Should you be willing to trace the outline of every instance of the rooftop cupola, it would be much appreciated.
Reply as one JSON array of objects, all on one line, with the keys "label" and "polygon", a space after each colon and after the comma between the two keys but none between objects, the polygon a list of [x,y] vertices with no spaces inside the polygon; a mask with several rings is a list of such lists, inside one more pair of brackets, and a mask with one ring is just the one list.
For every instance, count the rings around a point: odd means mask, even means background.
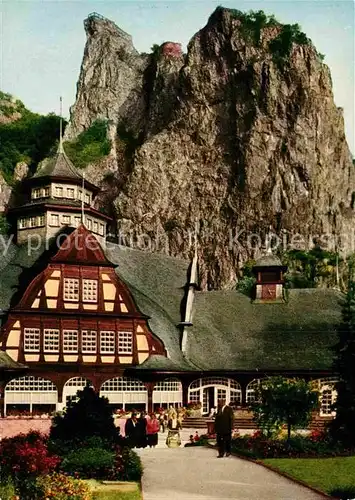
[{"label": "rooftop cupola", "polygon": [[257,260],[255,265],[253,268],[253,272],[256,278],[255,298],[255,302],[265,303],[276,302],[283,302],[284,300],[283,292],[284,280],[284,274],[287,270],[287,266],[282,265],[280,259],[270,253],[268,253]]}]

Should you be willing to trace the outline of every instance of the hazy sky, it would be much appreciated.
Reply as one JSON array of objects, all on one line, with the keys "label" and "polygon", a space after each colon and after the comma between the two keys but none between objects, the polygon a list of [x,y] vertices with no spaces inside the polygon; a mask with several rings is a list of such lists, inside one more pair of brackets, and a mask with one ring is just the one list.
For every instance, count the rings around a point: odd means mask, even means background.
[{"label": "hazy sky", "polygon": [[180,42],[185,48],[192,35],[205,25],[210,14],[218,5],[243,10],[263,10],[269,14],[273,13],[283,23],[299,23],[321,53],[326,55],[325,61],[331,68],[336,105],[344,108],[347,138],[351,150],[355,155],[354,99],[354,0],[329,1],[325,0],[233,1],[211,0],[151,1],[63,0],[0,0],[0,89],[19,97],[29,109],[42,113],[59,112],[59,96],[63,95],[64,115],[68,116],[68,109],[75,99],[76,86],[86,38],[82,22],[88,14],[95,11],[114,21],[120,27],[132,35],[136,50],[149,52],[152,45],[169,40]]}]

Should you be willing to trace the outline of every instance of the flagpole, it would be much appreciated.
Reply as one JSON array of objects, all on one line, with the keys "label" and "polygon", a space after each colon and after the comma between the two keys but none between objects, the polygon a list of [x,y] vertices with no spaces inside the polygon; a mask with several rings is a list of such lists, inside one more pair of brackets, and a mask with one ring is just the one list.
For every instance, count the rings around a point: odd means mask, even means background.
[{"label": "flagpole", "polygon": [[82,223],[85,227],[84,216],[84,188],[85,184],[84,179],[85,181],[85,175],[83,170],[82,175],[82,192],[81,209],[81,213]]},{"label": "flagpole", "polygon": [[62,98],[60,95],[60,129],[59,146],[59,152],[62,153],[63,153],[62,133]]}]

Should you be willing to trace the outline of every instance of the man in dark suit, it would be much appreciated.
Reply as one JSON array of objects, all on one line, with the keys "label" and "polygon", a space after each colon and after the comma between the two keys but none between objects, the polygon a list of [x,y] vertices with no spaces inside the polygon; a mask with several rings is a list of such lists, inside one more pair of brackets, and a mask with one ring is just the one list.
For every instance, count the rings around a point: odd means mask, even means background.
[{"label": "man in dark suit", "polygon": [[137,445],[139,431],[138,426],[137,414],[133,412],[130,418],[126,421],[125,428],[125,434],[128,446],[132,448],[136,447]]},{"label": "man in dark suit", "polygon": [[225,400],[218,400],[218,409],[217,413],[215,417],[215,430],[217,437],[217,444],[219,453],[217,458],[221,458],[225,455],[228,457],[231,453],[231,441],[234,419],[234,413],[231,407],[227,405]]}]

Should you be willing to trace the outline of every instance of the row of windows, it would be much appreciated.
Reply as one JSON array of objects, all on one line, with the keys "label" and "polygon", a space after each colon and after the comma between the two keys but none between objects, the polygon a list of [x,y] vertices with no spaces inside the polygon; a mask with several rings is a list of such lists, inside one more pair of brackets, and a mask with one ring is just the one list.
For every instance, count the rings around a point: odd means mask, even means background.
[{"label": "row of windows", "polygon": [[[55,186],[52,190],[54,197],[71,199],[75,199],[77,197],[81,202],[83,194],[81,189],[77,192],[76,187],[69,187]],[[51,195],[51,189],[50,185],[45,187],[39,187],[32,190],[32,199],[38,199],[52,196]],[[84,192],[84,201],[87,205],[91,203],[92,197],[90,193]]]},{"label": "row of windows", "polygon": [[[81,216],[74,216],[65,214],[61,215],[57,214],[50,214],[49,219],[49,223],[51,226],[58,227],[61,225],[69,225],[74,227],[78,227],[81,224],[82,218]],[[39,216],[33,216],[19,219],[19,228],[22,229],[40,227],[45,225],[45,218],[44,214]],[[87,217],[85,219],[85,223],[88,229],[101,236],[104,236],[105,232],[105,225]]]},{"label": "row of windows", "polygon": [[[92,330],[83,330],[81,333],[81,352],[84,354],[96,354],[98,350],[98,342],[101,354],[115,354],[117,345],[117,350],[118,354],[132,354],[133,348],[133,333],[130,331],[121,331],[116,333],[115,331],[99,331],[99,341],[97,332]],[[43,333],[43,348],[45,353],[60,353],[60,332],[56,329],[45,329]],[[24,351],[28,353],[40,352],[40,329],[36,328],[26,328],[24,331]],[[63,330],[63,353],[77,353],[79,349],[79,334],[78,330]]]},{"label": "row of windows", "polygon": [[[98,299],[98,280],[87,279],[83,279],[81,282],[81,301],[89,303],[97,303]],[[76,278],[64,278],[63,297],[65,301],[78,302],[80,298],[80,280]]]}]

